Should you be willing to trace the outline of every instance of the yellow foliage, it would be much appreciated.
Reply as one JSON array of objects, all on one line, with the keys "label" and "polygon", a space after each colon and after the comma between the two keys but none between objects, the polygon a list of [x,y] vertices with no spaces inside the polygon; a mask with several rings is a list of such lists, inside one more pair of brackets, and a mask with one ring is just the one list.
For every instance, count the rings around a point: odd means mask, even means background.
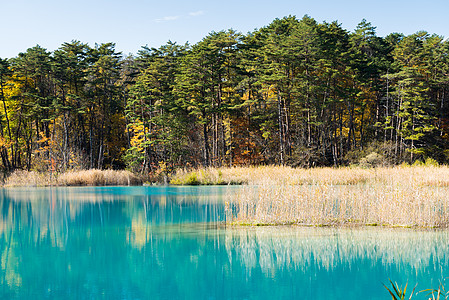
[{"label": "yellow foliage", "polygon": [[143,123],[141,122],[136,122],[134,123],[129,125],[128,129],[131,135],[130,141],[131,147],[135,147],[139,152],[143,152],[144,151],[144,147],[142,146],[145,140],[145,127]]},{"label": "yellow foliage", "polygon": [[0,147],[8,147],[10,144],[4,137],[0,137]]}]

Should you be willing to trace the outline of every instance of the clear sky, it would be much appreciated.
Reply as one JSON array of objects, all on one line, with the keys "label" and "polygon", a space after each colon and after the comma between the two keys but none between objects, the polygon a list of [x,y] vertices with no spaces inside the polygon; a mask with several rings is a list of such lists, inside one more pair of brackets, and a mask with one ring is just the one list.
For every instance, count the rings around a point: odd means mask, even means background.
[{"label": "clear sky", "polygon": [[135,53],[143,46],[158,47],[170,40],[183,44],[187,42],[193,44],[199,41],[211,31],[218,31],[231,28],[243,33],[268,25],[273,19],[295,14],[299,19],[306,14],[319,21],[338,21],[345,28],[352,31],[363,18],[377,27],[377,35],[384,36],[393,32],[408,34],[421,30],[449,37],[449,0],[370,0],[277,0],[273,1],[237,0],[214,1],[210,0],[187,0],[183,1],[165,0],[156,1],[146,0],[0,0],[0,58],[10,58],[38,44],[50,51],[57,49],[62,43],[77,39],[92,46],[96,43],[111,42],[116,43],[116,49],[126,54]]}]

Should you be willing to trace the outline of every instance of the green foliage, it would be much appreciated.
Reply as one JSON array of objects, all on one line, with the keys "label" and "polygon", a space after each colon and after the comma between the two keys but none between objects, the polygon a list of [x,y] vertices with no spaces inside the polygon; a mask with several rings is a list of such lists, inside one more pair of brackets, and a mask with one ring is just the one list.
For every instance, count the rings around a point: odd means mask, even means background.
[{"label": "green foliage", "polygon": [[435,167],[439,166],[439,163],[434,159],[430,157],[426,158],[425,162],[425,166],[435,166]]},{"label": "green foliage", "polygon": [[197,172],[190,172],[184,177],[179,177],[171,180],[170,183],[170,184],[177,185],[198,185],[202,184],[198,178],[198,176]]},{"label": "green foliage", "polygon": [[384,160],[384,157],[381,155],[375,152],[372,152],[358,162],[361,167],[373,167],[380,166]]},{"label": "green foliage", "polygon": [[187,176],[185,183],[184,181],[185,186],[186,185],[199,185],[200,183],[200,181],[198,179],[197,173],[193,172]]},{"label": "green foliage", "polygon": [[434,159],[429,157],[424,160],[425,161],[417,160],[413,163],[413,166],[428,166],[435,167],[439,166],[439,163]]},{"label": "green foliage", "polygon": [[356,149],[349,151],[345,156],[345,161],[350,165],[359,165],[363,167],[367,167],[386,166],[393,165],[400,161],[400,158],[397,157],[395,151],[395,145],[390,142],[373,142],[368,145],[362,149]]},{"label": "green foliage", "polygon": [[237,176],[224,176],[222,169],[212,168],[199,168],[201,169],[189,170],[179,170],[175,173],[171,175],[170,184],[177,185],[238,185],[248,183]]},{"label": "green foliage", "polygon": [[[170,164],[175,164],[183,155],[183,147],[186,143],[186,131],[188,127],[186,114],[176,101],[173,93],[175,77],[178,72],[180,58],[184,55],[187,46],[182,46],[170,42],[158,49],[142,48],[137,59],[140,70],[134,84],[129,88],[130,96],[126,105],[126,116],[129,122],[128,129],[131,138],[130,142],[131,146],[127,151],[125,158],[134,169],[139,172],[148,172],[157,163],[164,160]],[[138,167],[135,161],[139,161]]]},{"label": "green foliage", "polygon": [[[389,281],[391,285],[391,289],[389,288],[384,284],[383,283],[384,286],[392,297],[393,300],[405,300],[407,296],[406,297],[407,283],[404,288],[400,287],[396,282],[394,283],[393,283],[390,278]],[[416,286],[415,286],[412,291],[409,297],[408,298],[409,300],[412,299]]]},{"label": "green foliage", "polygon": [[158,48],[143,47],[136,56],[123,57],[112,43],[97,44],[92,47],[78,41],[66,43],[52,53],[38,45],[10,60],[0,60],[0,166],[3,171],[11,172],[17,169],[61,171],[77,168],[126,168],[157,178],[161,161],[169,169],[262,164],[285,164],[305,167],[356,164],[366,167],[415,162],[431,159],[440,164],[449,163],[449,103],[447,99],[449,63],[449,42],[438,35],[421,32],[406,36],[396,33],[383,37],[376,36],[376,27],[363,19],[352,32],[345,30],[338,22],[320,23],[307,15],[300,19],[288,15],[245,35],[231,30],[212,32],[194,45],[178,45],[170,41]]}]

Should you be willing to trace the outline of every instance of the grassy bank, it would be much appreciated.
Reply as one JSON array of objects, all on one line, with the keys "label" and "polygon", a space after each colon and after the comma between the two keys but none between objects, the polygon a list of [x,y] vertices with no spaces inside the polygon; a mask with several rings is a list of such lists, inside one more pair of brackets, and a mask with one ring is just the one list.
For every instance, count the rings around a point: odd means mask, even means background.
[{"label": "grassy bank", "polygon": [[142,184],[142,180],[134,174],[128,171],[100,170],[93,169],[91,170],[69,171],[64,173],[52,173],[54,174],[23,171],[17,171],[13,173],[5,180],[4,185],[5,187],[28,186],[95,186],[118,185],[138,185]]},{"label": "grassy bank", "polygon": [[216,182],[221,184],[246,183],[244,187],[227,199],[227,221],[235,224],[258,225],[296,224],[317,226],[328,225],[348,225],[352,224],[378,226],[429,227],[449,227],[449,168],[445,166],[413,166],[409,167],[375,168],[371,169],[353,168],[332,168],[298,169],[286,167],[262,167],[207,169],[188,172],[179,172],[172,178],[172,183],[193,184],[210,184]]},{"label": "grassy bank", "polygon": [[255,170],[255,175],[244,188],[228,199],[228,221],[239,224],[262,225],[275,224],[328,225],[346,225],[351,224],[379,226],[430,227],[449,227],[449,167],[398,167],[396,168],[358,169],[343,168],[339,169],[323,168],[310,170],[283,168],[271,168]]}]

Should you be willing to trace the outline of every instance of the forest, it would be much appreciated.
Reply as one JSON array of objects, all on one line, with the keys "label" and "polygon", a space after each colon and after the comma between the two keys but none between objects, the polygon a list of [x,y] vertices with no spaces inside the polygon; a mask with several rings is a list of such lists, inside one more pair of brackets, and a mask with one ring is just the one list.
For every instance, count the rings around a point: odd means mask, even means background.
[{"label": "forest", "polygon": [[134,55],[124,55],[116,50],[114,42],[90,45],[75,40],[63,44],[52,53],[38,45],[12,58],[0,60],[0,168],[6,175],[17,169],[59,172],[77,169],[126,169],[143,174],[193,167],[267,165],[285,165],[297,167],[338,166],[363,163],[392,165],[431,159],[443,164],[449,162],[449,41],[438,35],[422,31],[406,36],[396,32],[380,38],[370,22],[363,19],[351,33],[336,22],[318,22],[307,15],[301,19],[290,16],[273,20],[269,25],[244,35],[231,29],[211,33],[194,45],[181,45],[170,41],[157,49],[144,46]]}]

